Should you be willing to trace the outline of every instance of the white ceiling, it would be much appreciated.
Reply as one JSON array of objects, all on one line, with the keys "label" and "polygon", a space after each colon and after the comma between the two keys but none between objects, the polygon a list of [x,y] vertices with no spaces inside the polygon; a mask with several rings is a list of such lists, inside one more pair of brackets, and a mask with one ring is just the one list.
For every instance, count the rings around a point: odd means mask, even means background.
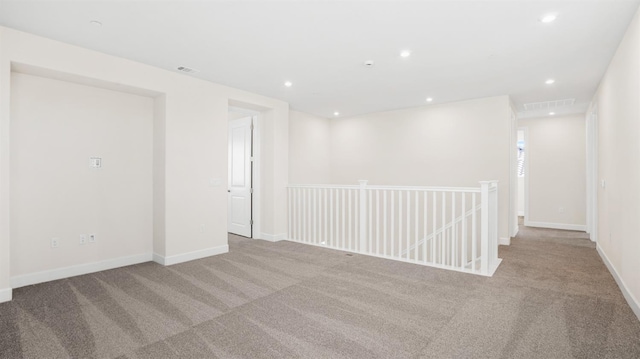
[{"label": "white ceiling", "polygon": [[[498,95],[510,94],[521,112],[525,103],[576,98],[574,107],[556,109],[556,113],[584,111],[637,8],[640,0],[544,1],[525,0],[481,1],[252,1],[58,1],[0,0],[0,24],[5,26],[175,71],[178,66],[187,66],[201,71],[191,76],[288,101],[294,109],[325,117],[333,117],[334,111],[340,111],[340,117],[424,105],[426,97],[434,97],[432,104]],[[557,21],[546,24],[538,20],[546,13],[558,13]],[[411,57],[401,59],[399,52],[405,49],[411,50]],[[364,67],[364,60],[376,61],[373,67]],[[555,78],[555,85],[544,85],[547,78]],[[103,22],[102,27],[90,24],[91,19]],[[294,83],[289,89],[283,85],[286,80]]]}]

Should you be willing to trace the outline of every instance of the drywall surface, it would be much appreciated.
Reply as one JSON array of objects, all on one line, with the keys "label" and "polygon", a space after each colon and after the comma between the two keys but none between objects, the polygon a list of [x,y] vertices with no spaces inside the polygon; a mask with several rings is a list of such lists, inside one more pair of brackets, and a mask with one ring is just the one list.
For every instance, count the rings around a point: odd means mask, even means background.
[{"label": "drywall surface", "polygon": [[295,184],[323,184],[330,183],[331,179],[330,174],[330,158],[331,120],[296,111],[290,111],[289,142],[289,147],[290,151],[289,160],[290,165],[289,178],[290,183]]},{"label": "drywall surface", "polygon": [[[153,161],[153,250],[159,259],[171,257],[171,262],[227,250],[227,208],[226,204],[227,160],[227,134],[229,101],[234,101],[259,106],[270,113],[262,125],[261,152],[263,163],[261,169],[262,217],[258,219],[267,233],[285,233],[287,226],[285,185],[288,181],[288,127],[289,105],[285,102],[200,80],[195,78],[7,28],[0,27],[0,204],[0,290],[8,288],[11,275],[9,268],[11,235],[8,228],[11,192],[8,179],[10,171],[11,86],[10,75],[12,69],[67,81],[154,96]],[[214,179],[221,179],[221,185],[212,185]]]},{"label": "drywall surface", "polygon": [[640,319],[640,250],[640,220],[640,164],[637,160],[640,156],[640,77],[640,12],[637,12],[611,62],[592,103],[598,106],[598,169],[599,173],[598,204],[598,246],[613,268],[614,276],[622,282],[623,292],[627,291],[627,299],[633,298],[631,303]]},{"label": "drywall surface", "polygon": [[528,141],[526,145],[526,161],[528,161],[528,176],[529,191],[528,216],[524,225],[531,223],[544,227],[549,225],[553,228],[579,229],[586,225],[586,127],[584,114],[575,116],[549,117],[523,120],[519,120],[519,126],[528,128]]},{"label": "drywall surface", "polygon": [[[12,277],[64,267],[148,253],[152,251],[152,148],[153,98],[140,96],[18,73],[11,75],[11,208],[10,212]],[[102,161],[101,168],[91,168],[90,157],[99,157]],[[51,248],[51,238],[57,238],[58,248]],[[94,233],[97,241],[90,243],[87,237]],[[86,243],[79,242],[81,235],[85,236]]]},{"label": "drywall surface", "polygon": [[511,126],[509,98],[505,96],[494,97],[440,105],[377,113],[345,119],[335,119],[331,121],[331,183],[356,185],[360,179],[368,180],[370,185],[465,186],[479,187],[478,181],[499,180],[499,237],[508,238],[510,144]]}]

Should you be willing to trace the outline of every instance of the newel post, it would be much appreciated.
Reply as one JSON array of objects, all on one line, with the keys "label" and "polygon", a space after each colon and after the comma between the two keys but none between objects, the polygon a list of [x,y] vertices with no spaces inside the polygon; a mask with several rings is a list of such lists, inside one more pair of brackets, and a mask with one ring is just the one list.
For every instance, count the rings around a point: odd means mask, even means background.
[{"label": "newel post", "polygon": [[359,252],[364,253],[365,251],[367,239],[367,229],[366,216],[367,212],[366,191],[368,180],[359,180],[359,240],[360,244],[359,247]]},{"label": "newel post", "polygon": [[480,250],[481,252],[481,274],[486,275],[488,274],[489,250],[489,189],[491,182],[489,181],[480,181],[481,195],[481,230],[480,228],[481,236]]}]

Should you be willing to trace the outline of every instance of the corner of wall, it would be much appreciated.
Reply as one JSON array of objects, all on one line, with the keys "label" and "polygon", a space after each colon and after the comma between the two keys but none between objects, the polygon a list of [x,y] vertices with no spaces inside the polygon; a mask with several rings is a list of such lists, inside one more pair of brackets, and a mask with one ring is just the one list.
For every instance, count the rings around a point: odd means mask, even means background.
[{"label": "corner of wall", "polygon": [[12,288],[7,288],[3,289],[0,289],[0,303],[7,302],[12,300]]},{"label": "corner of wall", "polygon": [[223,245],[181,254],[170,256],[165,256],[157,253],[153,253],[153,261],[164,266],[168,266],[181,263],[204,258],[226,253],[229,253],[229,248],[228,243],[227,245]]}]

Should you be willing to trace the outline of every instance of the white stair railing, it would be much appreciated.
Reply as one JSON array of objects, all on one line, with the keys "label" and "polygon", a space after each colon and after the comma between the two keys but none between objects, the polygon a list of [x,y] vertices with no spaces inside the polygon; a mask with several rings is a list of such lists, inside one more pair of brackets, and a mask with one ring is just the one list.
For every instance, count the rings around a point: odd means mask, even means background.
[{"label": "white stair railing", "polygon": [[498,242],[497,219],[497,181],[481,181],[479,187],[473,188],[384,186],[369,186],[363,179],[358,186],[340,185],[288,185],[288,239],[292,241],[401,261],[489,276],[493,273],[501,261],[497,256]]}]

